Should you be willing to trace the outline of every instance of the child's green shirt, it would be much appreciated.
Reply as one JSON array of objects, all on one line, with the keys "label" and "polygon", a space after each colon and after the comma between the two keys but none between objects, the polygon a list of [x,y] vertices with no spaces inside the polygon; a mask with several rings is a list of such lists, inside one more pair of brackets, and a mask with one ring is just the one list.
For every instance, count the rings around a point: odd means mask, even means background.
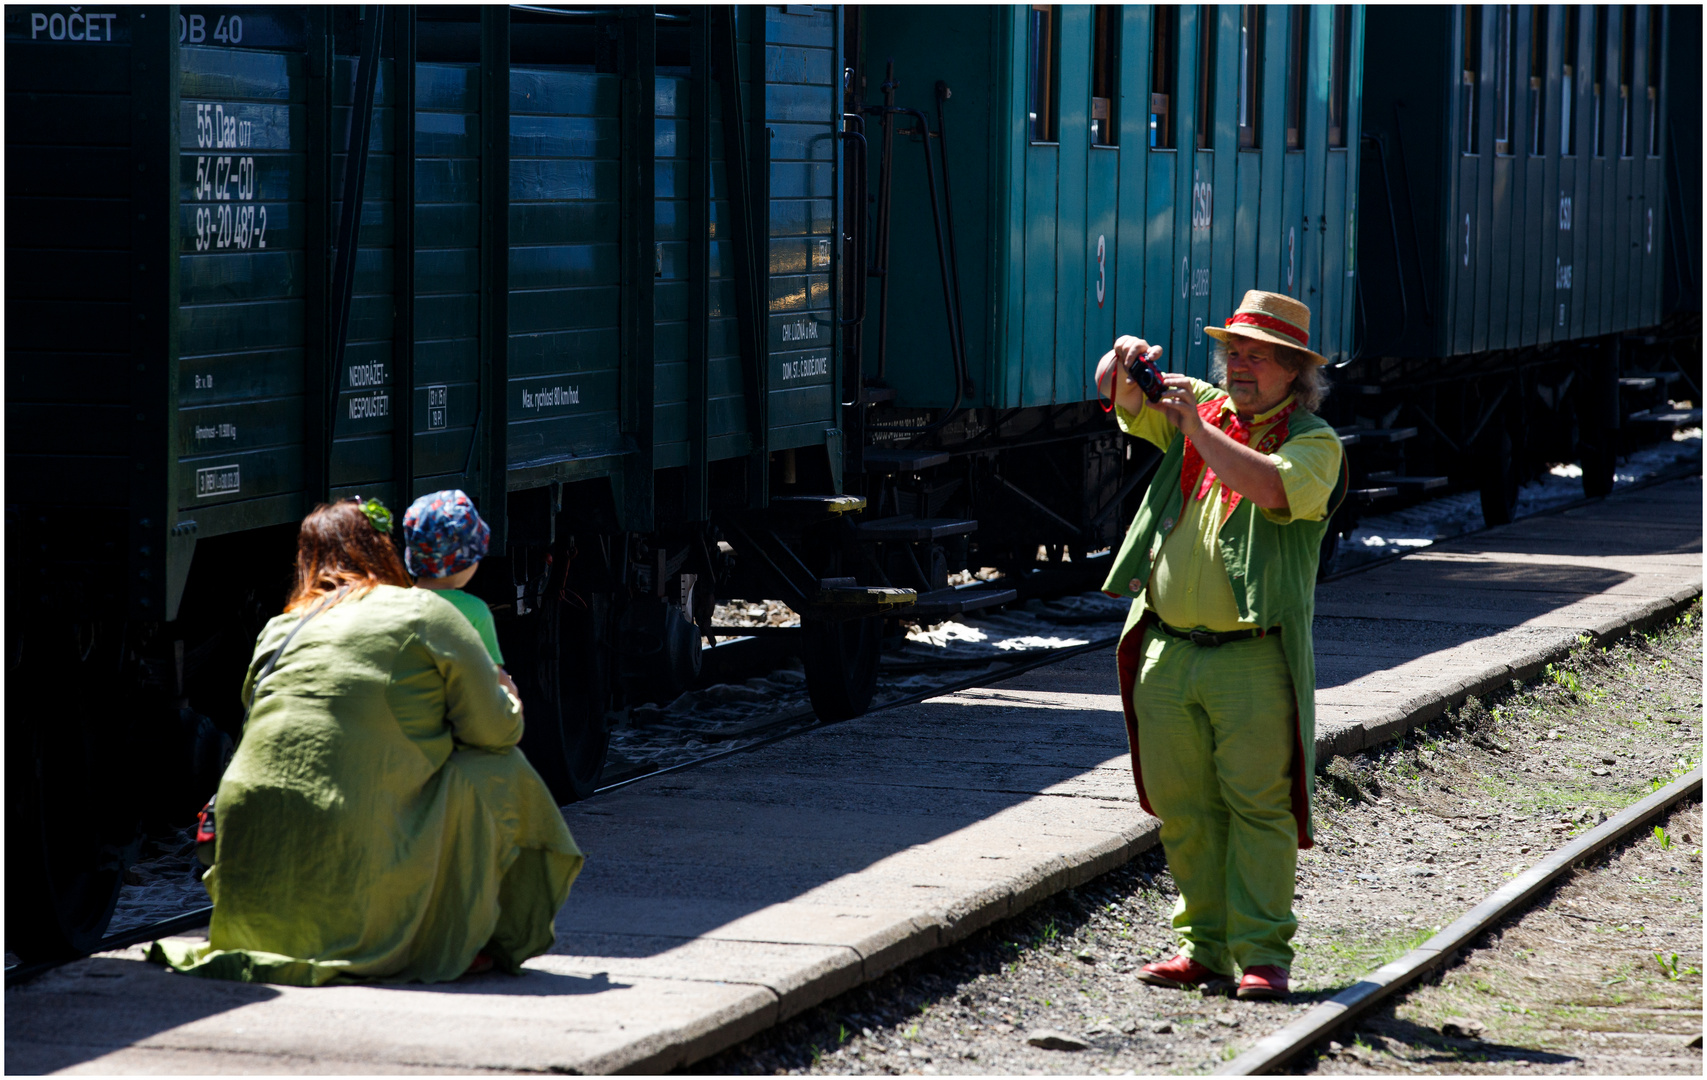
[{"label": "child's green shirt", "polygon": [[473,626],[495,664],[503,666],[505,662],[496,638],[494,619],[488,606],[480,599],[460,589],[439,589],[434,592],[453,604]]}]

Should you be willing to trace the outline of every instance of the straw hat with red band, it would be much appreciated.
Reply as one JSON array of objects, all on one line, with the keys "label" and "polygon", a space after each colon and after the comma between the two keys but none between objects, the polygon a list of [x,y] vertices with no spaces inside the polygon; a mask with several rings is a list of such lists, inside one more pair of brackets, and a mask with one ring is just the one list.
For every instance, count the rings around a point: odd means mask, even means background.
[{"label": "straw hat with red band", "polygon": [[1233,334],[1291,347],[1303,353],[1318,365],[1327,363],[1326,358],[1308,348],[1310,313],[1307,305],[1286,295],[1250,289],[1245,295],[1237,311],[1226,321],[1225,328],[1205,328],[1206,333],[1223,342]]}]

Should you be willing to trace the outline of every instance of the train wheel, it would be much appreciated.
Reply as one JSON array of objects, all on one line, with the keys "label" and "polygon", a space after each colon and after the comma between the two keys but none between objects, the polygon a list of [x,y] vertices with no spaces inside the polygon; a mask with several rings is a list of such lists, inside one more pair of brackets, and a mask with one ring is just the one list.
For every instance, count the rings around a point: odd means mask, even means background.
[{"label": "train wheel", "polygon": [[84,662],[15,667],[7,687],[6,947],[26,963],[61,959],[94,951],[105,934],[123,883],[124,871],[138,855],[143,837],[130,768],[134,760],[123,702],[136,700],[135,686],[95,673],[117,667],[111,648],[91,649]]},{"label": "train wheel", "polygon": [[609,731],[604,717],[608,700],[608,633],[601,633],[608,623],[603,597],[595,596],[585,607],[549,594],[540,610],[513,621],[504,645],[508,668],[522,693],[525,712],[525,732],[520,746],[561,805],[589,797],[594,792],[608,753]]},{"label": "train wheel", "polygon": [[1520,475],[1510,432],[1501,424],[1487,437],[1483,459],[1480,488],[1481,506],[1485,522],[1489,526],[1509,524],[1514,518],[1520,485]]},{"label": "train wheel", "polygon": [[883,618],[877,616],[854,620],[838,621],[802,619],[802,660],[804,664],[809,698],[818,717],[825,722],[835,722],[859,716],[868,710],[874,691],[882,644]]}]

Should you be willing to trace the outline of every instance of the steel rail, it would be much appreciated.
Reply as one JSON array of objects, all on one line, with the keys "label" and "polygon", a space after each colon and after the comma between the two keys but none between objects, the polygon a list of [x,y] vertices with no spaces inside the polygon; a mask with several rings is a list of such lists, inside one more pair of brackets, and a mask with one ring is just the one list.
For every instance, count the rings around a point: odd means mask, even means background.
[{"label": "steel rail", "polygon": [[[1117,635],[1074,646],[1050,650],[1028,659],[1015,661],[997,672],[988,672],[934,687],[875,705],[862,715],[868,716],[884,711],[922,702],[931,698],[1005,680],[1022,673],[1077,655],[1115,644],[1119,640]],[[595,797],[653,777],[683,771],[750,751],[833,725],[821,721],[780,733],[749,744],[646,773],[595,789]],[[778,718],[770,728],[813,718],[816,714],[808,708]],[[945,663],[959,664],[963,659],[955,658]]]},{"label": "steel rail", "polygon": [[1214,1075],[1256,1075],[1280,1071],[1296,1056],[1373,1010],[1389,997],[1441,966],[1452,966],[1480,935],[1529,907],[1539,894],[1578,864],[1637,831],[1658,814],[1692,795],[1699,799],[1703,767],[1698,767],[1541,860],[1409,953],[1372,972],[1335,997],[1312,1008],[1301,1017],[1259,1041],[1217,1071]]}]

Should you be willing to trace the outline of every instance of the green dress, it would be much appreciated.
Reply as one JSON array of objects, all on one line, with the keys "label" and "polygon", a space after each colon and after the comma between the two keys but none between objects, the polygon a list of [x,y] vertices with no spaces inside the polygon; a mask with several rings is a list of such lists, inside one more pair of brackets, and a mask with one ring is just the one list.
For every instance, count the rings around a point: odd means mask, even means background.
[{"label": "green dress", "polygon": [[[431,591],[383,586],[333,606],[304,625],[258,691],[238,749],[219,786],[216,861],[204,880],[214,905],[208,944],[156,941],[149,957],[187,973],[247,981],[313,986],[359,978],[432,982],[458,978],[482,948],[507,972],[553,945],[553,920],[584,860],[544,783],[517,747],[523,720],[473,627],[453,605]],[[291,613],[272,619],[260,637],[244,688],[246,700],[256,676],[299,619]]]}]

